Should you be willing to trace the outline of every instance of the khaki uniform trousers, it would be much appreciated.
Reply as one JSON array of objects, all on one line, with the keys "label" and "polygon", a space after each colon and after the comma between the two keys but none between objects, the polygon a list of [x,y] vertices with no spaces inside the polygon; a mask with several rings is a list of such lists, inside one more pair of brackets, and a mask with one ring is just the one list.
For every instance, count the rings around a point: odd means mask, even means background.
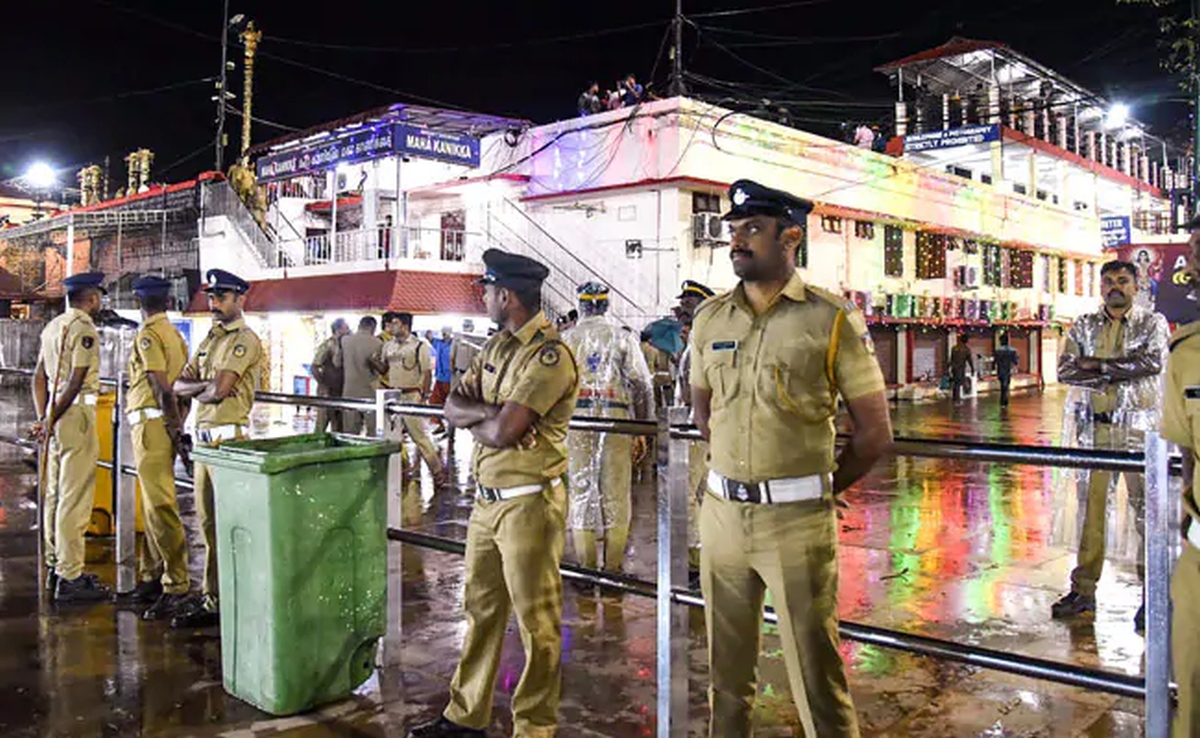
[{"label": "khaki uniform trousers", "polygon": [[1174,572],[1171,585],[1172,613],[1172,654],[1174,677],[1179,686],[1177,711],[1174,717],[1172,734],[1174,738],[1193,738],[1200,735],[1200,550],[1185,542]]},{"label": "khaki uniform trousers", "polygon": [[[215,505],[212,469],[205,463],[194,461],[194,494],[198,523],[205,543],[205,558],[201,591],[213,611],[217,610],[219,603],[219,590]],[[245,436],[240,434],[235,438],[225,440],[242,440]]]},{"label": "khaki uniform trousers", "polygon": [[174,450],[162,418],[148,419],[131,427],[131,434],[134,459],[141,491],[141,499],[145,528],[145,547],[148,551],[147,561],[139,563],[143,582],[160,577],[164,591],[171,594],[182,594],[188,592],[190,584],[185,531],[178,512],[174,474]]},{"label": "khaki uniform trousers", "polygon": [[[572,431],[568,436],[570,468],[570,505],[595,505],[599,508],[593,515],[580,510],[569,515],[572,531],[575,554],[582,566],[595,569],[598,562],[598,539],[604,539],[604,570],[612,572],[620,571],[625,557],[631,522],[633,464],[632,459],[633,436],[580,431]],[[613,419],[621,419],[621,414],[613,414]]]},{"label": "khaki uniform trousers", "polygon": [[42,525],[46,565],[54,568],[59,578],[73,580],[82,575],[85,561],[85,533],[89,525],[94,504],[96,469],[99,452],[95,407],[77,403],[67,409],[55,424],[50,438],[45,473],[46,485]]},{"label": "khaki uniform trousers", "polygon": [[689,482],[688,513],[689,517],[688,534],[689,567],[698,570],[700,565],[700,546],[699,523],[700,508],[707,486],[709,443],[704,441],[693,441],[688,446],[688,476]]},{"label": "khaki uniform trousers", "polygon": [[[401,436],[401,428],[411,436],[420,454],[433,473],[441,473],[443,466],[440,456],[440,451],[430,436],[427,425],[424,418],[412,416],[398,416],[392,415],[385,421],[388,431],[384,434],[388,439],[398,440]],[[420,392],[406,392],[400,395],[400,402],[405,403],[418,404],[422,401]]]},{"label": "khaki uniform trousers", "polygon": [[512,695],[514,738],[549,738],[555,734],[561,685],[561,634],[562,584],[559,567],[563,550],[566,500],[563,485],[557,481],[553,484],[547,483],[542,492],[497,502],[477,500],[469,520],[466,545],[464,607],[467,623],[461,659],[450,685],[450,700],[443,716],[460,725],[486,731],[490,723],[495,682],[510,610],[515,612],[526,659],[522,675]]},{"label": "khaki uniform trousers", "polygon": [[[1093,469],[1090,474],[1084,523],[1081,533],[1076,568],[1071,572],[1072,591],[1094,598],[1097,584],[1102,574],[1106,553],[1107,515],[1108,491],[1114,476],[1113,472]],[[1125,439],[1141,448],[1143,433],[1136,431],[1129,431],[1106,424],[1096,423],[1094,429],[1095,447],[1106,448],[1115,445],[1123,449]],[[1124,473],[1124,477],[1138,533],[1144,537],[1144,475]],[[1144,583],[1144,554],[1139,547],[1138,570],[1139,579]]]},{"label": "khaki uniform trousers", "polygon": [[[329,432],[336,433],[342,432],[343,418],[344,411],[324,408],[317,408],[314,429],[314,433],[324,433],[328,427]],[[340,393],[336,393],[318,383],[317,396],[324,397],[340,398]]]},{"label": "khaki uniform trousers", "polygon": [[[376,420],[374,411],[342,410],[341,415],[342,432],[352,435],[363,435],[371,437],[376,436]],[[369,399],[367,398],[352,398],[356,399]]]},{"label": "khaki uniform trousers", "polygon": [[736,738],[752,735],[752,714],[763,625],[763,608],[766,589],[772,593],[791,691],[806,734],[811,738],[858,738],[859,730],[840,654],[837,613],[838,566],[836,518],[832,499],[775,505],[736,503],[709,494],[702,504],[700,517],[702,590],[708,605],[705,610],[710,666],[710,738]]}]

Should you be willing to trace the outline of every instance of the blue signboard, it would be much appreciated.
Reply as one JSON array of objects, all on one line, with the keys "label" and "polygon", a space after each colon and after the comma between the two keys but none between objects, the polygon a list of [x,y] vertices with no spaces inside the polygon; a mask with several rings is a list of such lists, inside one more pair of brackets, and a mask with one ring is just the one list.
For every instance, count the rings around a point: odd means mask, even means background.
[{"label": "blue signboard", "polygon": [[467,135],[435,131],[397,123],[395,136],[397,152],[421,158],[426,158],[478,168],[480,161],[480,143],[478,139]]},{"label": "blue signboard", "polygon": [[996,141],[1000,140],[1000,127],[998,123],[989,125],[976,125],[907,135],[904,139],[904,147],[905,153],[951,148]]},{"label": "blue signboard", "polygon": [[359,162],[399,154],[474,167],[480,163],[480,143],[478,139],[467,135],[429,130],[405,124],[387,124],[353,132],[288,151],[264,155],[255,163],[259,182],[278,180],[330,169],[340,164]]},{"label": "blue signboard", "polygon": [[1114,248],[1131,243],[1131,220],[1129,216],[1101,217],[1101,232],[1103,248]]},{"label": "blue signboard", "polygon": [[192,338],[192,320],[184,318],[183,319],[173,320],[169,322],[179,331],[183,338],[188,349],[188,355],[191,356],[193,351]]},{"label": "blue signboard", "polygon": [[303,174],[332,168],[338,164],[359,162],[389,155],[394,151],[394,127],[387,125],[361,130],[290,151],[265,155],[256,162],[256,169],[259,182],[292,177]]}]

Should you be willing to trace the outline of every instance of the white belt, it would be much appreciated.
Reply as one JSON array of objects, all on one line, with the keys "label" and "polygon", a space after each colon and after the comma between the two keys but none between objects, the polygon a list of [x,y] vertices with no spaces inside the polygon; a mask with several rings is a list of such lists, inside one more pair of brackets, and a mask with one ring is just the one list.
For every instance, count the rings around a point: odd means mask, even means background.
[{"label": "white belt", "polygon": [[[537,493],[543,490],[546,484],[531,484],[505,488],[489,488],[477,484],[477,497],[490,502],[497,502]],[[560,479],[556,478],[548,482],[551,487],[562,483]]]},{"label": "white belt", "polygon": [[708,489],[711,494],[729,501],[762,504],[776,504],[809,501],[821,499],[830,487],[828,475],[820,474],[797,478],[776,479],[757,483],[743,483],[728,479],[710,470],[708,477]]},{"label": "white belt", "polygon": [[1190,544],[1199,550],[1200,550],[1200,521],[1191,520],[1187,526],[1187,539]]},{"label": "white belt", "polygon": [[78,405],[95,406],[97,405],[98,397],[96,394],[78,394],[72,405]]},{"label": "white belt", "polygon": [[163,417],[163,411],[158,408],[145,408],[128,412],[127,419],[130,425],[136,425],[142,422]]},{"label": "white belt", "polygon": [[235,424],[228,424],[209,428],[197,430],[197,436],[202,443],[209,444],[218,444],[245,434],[249,427]]}]

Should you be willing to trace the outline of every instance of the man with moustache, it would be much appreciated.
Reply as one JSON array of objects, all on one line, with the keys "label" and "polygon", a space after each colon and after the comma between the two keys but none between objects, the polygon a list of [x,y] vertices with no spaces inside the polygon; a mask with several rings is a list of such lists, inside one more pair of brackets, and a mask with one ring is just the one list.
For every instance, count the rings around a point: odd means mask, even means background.
[{"label": "man with moustache", "polygon": [[[1101,283],[1105,304],[1102,310],[1079,317],[1069,331],[1058,367],[1058,377],[1061,382],[1087,389],[1086,400],[1073,409],[1080,428],[1092,427],[1091,445],[1095,447],[1140,451],[1144,446],[1144,433],[1159,427],[1161,407],[1160,378],[1168,351],[1169,330],[1165,317],[1135,304],[1138,282],[1137,266],[1125,261],[1110,261],[1101,268]],[[1071,591],[1051,606],[1053,619],[1070,618],[1095,613],[1095,595],[1105,559],[1107,503],[1110,487],[1115,485],[1116,475],[1111,471],[1091,470],[1088,484],[1085,518],[1082,528],[1076,566],[1071,574]],[[1139,534],[1144,528],[1144,482],[1142,474],[1123,473]],[[1144,603],[1133,618],[1137,632],[1144,630]],[[1144,582],[1144,562],[1139,550],[1138,576]]]},{"label": "man with moustache", "polygon": [[[214,325],[174,384],[176,397],[194,400],[196,408],[196,443],[214,448],[224,442],[248,437],[250,413],[260,381],[263,349],[259,338],[246,324],[243,318],[244,301],[251,284],[231,273],[217,268],[207,271],[205,289]],[[205,543],[205,561],[201,594],[177,605],[171,628],[196,628],[217,625],[219,621],[215,501],[212,472],[208,465],[196,461],[194,469],[194,492],[198,521]]]},{"label": "man with moustache", "polygon": [[[740,282],[732,291],[706,300],[696,311],[692,328],[690,380],[694,421],[711,448],[706,498],[700,509],[701,569],[710,662],[710,738],[750,737],[765,593],[772,591],[790,684],[805,735],[823,738],[857,738],[859,730],[838,646],[837,591],[838,583],[836,497],[865,475],[890,446],[892,436],[884,383],[864,319],[852,303],[805,283],[795,267],[812,202],[742,179],[730,188],[731,261]],[[835,459],[835,419],[839,396],[845,400],[853,426],[850,439]]]}]

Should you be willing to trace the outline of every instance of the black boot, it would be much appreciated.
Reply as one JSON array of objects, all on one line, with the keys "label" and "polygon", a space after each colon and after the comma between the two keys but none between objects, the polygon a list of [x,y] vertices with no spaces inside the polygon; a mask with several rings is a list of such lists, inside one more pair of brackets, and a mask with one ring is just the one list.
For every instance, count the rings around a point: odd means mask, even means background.
[{"label": "black boot", "polygon": [[109,600],[111,593],[110,589],[101,583],[94,574],[83,574],[72,580],[59,578],[55,590],[55,603],[80,603],[104,601]]},{"label": "black boot", "polygon": [[207,597],[200,595],[193,595],[177,605],[175,613],[171,620],[170,627],[174,629],[186,629],[211,627],[220,624],[219,613]]},{"label": "black boot", "polygon": [[178,611],[181,605],[188,601],[188,594],[173,594],[164,592],[152,605],[143,612],[142,619],[148,621],[152,621],[172,618]]},{"label": "black boot", "polygon": [[117,595],[118,604],[129,605],[150,605],[156,602],[163,593],[163,587],[159,580],[140,581],[133,591]]},{"label": "black boot", "polygon": [[409,738],[481,738],[486,736],[486,732],[482,730],[464,727],[454,723],[440,716],[436,721],[412,728],[408,734]]},{"label": "black boot", "polygon": [[1084,595],[1071,591],[1052,605],[1052,619],[1064,619],[1095,612],[1096,603],[1094,597]]}]

